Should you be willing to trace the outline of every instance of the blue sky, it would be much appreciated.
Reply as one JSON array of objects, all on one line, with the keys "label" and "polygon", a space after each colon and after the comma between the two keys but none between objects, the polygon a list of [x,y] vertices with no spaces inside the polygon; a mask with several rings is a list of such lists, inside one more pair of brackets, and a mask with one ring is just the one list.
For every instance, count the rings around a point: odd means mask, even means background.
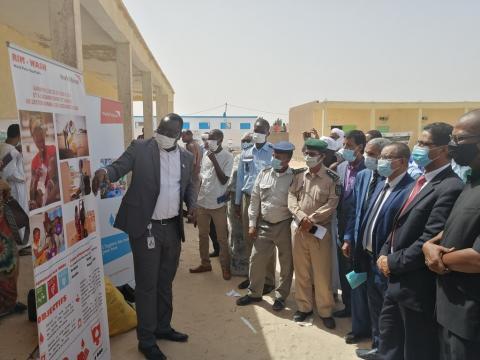
[{"label": "blue sky", "polygon": [[[279,114],[263,113],[269,120],[278,117],[286,118],[290,107],[314,100],[389,101],[447,101],[480,100],[480,43],[478,39],[478,18],[480,3],[466,0],[449,1],[411,0],[329,0],[256,0],[231,1],[227,0],[177,0],[171,1],[149,0],[123,0],[154,55],[175,89],[175,111],[182,114],[194,113],[220,105],[226,102],[247,108],[263,110]],[[228,114],[262,114],[258,111],[251,111],[230,107]],[[222,108],[200,114],[221,114]],[[136,105],[135,114],[141,113],[141,106]]]}]

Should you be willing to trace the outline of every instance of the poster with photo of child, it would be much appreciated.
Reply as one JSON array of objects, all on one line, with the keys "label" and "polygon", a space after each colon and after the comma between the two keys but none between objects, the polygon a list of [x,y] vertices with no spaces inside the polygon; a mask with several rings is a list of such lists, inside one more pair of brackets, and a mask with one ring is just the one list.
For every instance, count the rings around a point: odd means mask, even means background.
[{"label": "poster with photo of child", "polygon": [[22,144],[22,149],[27,187],[27,193],[29,206],[29,210],[38,213],[45,207],[61,200],[60,192],[59,175],[57,160],[57,150],[55,140],[55,133],[52,113],[26,111],[20,110],[19,115],[21,128]]}]

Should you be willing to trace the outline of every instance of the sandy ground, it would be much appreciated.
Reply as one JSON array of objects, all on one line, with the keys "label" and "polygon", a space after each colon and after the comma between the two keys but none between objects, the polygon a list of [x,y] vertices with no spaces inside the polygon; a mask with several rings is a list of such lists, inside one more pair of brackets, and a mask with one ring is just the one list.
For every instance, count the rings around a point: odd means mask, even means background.
[{"label": "sandy ground", "polygon": [[[279,313],[275,313],[271,310],[272,296],[265,296],[263,302],[248,307],[236,307],[234,298],[224,295],[229,291],[235,288],[242,278],[234,277],[229,282],[222,279],[218,258],[212,261],[214,272],[201,274],[190,274],[187,269],[199,264],[197,231],[191,225],[187,225],[187,241],[183,246],[180,264],[174,284],[174,316],[172,324],[174,328],[190,335],[189,343],[181,344],[159,340],[158,345],[169,359],[193,360],[198,359],[247,359],[251,360],[270,359],[320,359],[345,360],[356,359],[354,351],[357,346],[345,344],[343,337],[350,329],[350,319],[337,319],[337,328],[334,332],[326,329],[316,315],[312,327],[300,327],[291,320],[295,309],[295,303],[292,295],[287,302],[287,309]],[[36,346],[36,326],[26,320],[26,315],[13,315],[0,320],[0,360],[26,360]],[[112,360],[140,359],[144,358],[138,353],[135,330],[130,332],[111,338]],[[20,300],[26,302],[26,293],[33,283],[30,257],[21,257]],[[255,332],[242,321],[242,317],[248,320],[254,328]],[[367,342],[360,345],[360,347],[368,346]],[[336,305],[341,308],[341,304]]]}]

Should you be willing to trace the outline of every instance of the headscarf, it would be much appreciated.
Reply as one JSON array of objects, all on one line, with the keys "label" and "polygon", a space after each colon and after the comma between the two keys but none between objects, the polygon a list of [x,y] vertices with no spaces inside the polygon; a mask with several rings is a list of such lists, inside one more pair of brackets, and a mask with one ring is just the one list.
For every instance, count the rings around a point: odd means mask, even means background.
[{"label": "headscarf", "polygon": [[337,148],[335,149],[338,150],[343,147],[343,146],[345,135],[344,131],[338,128],[333,128],[331,131],[339,136],[339,138],[335,140]]}]

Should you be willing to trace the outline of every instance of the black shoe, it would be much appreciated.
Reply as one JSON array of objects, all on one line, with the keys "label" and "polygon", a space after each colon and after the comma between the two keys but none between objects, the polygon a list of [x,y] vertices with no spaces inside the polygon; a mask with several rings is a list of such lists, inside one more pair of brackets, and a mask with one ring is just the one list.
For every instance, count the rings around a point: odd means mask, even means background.
[{"label": "black shoe", "polygon": [[214,251],[210,253],[209,256],[211,258],[219,257],[219,251]]},{"label": "black shoe", "polygon": [[247,279],[243,281],[238,285],[238,289],[245,289],[249,287],[250,283],[249,279],[247,277]]},{"label": "black shoe", "polygon": [[263,298],[259,297],[259,298],[248,296],[250,295],[246,295],[242,297],[241,296],[238,300],[237,298],[236,304],[239,306],[245,306],[251,304],[255,302],[261,302]]},{"label": "black shoe", "polygon": [[349,344],[355,344],[363,341],[369,338],[369,335],[357,335],[352,332],[349,332],[344,338],[346,343]]},{"label": "black shoe", "polygon": [[313,314],[313,311],[307,312],[296,311],[293,317],[293,320],[296,322],[304,322],[307,318]]},{"label": "black shoe", "polygon": [[333,317],[340,318],[346,318],[351,317],[351,312],[346,309],[342,309],[344,310],[337,311],[333,313]]},{"label": "black shoe", "polygon": [[374,348],[375,349],[356,349],[356,354],[359,358],[367,360],[375,360],[379,359],[378,353],[378,349]]},{"label": "black shoe", "polygon": [[282,311],[285,307],[285,302],[284,300],[276,299],[273,305],[272,304],[272,309],[275,311]]},{"label": "black shoe", "polygon": [[187,342],[188,338],[188,336],[189,335],[178,332],[173,329],[169,332],[164,334],[156,334],[157,339],[162,339],[171,341],[176,342]]},{"label": "black shoe", "polygon": [[336,323],[333,317],[321,317],[321,321],[322,320],[325,327],[329,329],[335,329],[336,325]]},{"label": "black shoe", "polygon": [[272,292],[275,288],[275,286],[271,285],[266,285],[265,283],[263,290],[263,295],[266,295]]},{"label": "black shoe", "polygon": [[161,351],[157,345],[153,345],[148,347],[143,347],[139,345],[138,346],[138,350],[144,355],[147,360],[163,360],[167,359],[166,357]]}]

